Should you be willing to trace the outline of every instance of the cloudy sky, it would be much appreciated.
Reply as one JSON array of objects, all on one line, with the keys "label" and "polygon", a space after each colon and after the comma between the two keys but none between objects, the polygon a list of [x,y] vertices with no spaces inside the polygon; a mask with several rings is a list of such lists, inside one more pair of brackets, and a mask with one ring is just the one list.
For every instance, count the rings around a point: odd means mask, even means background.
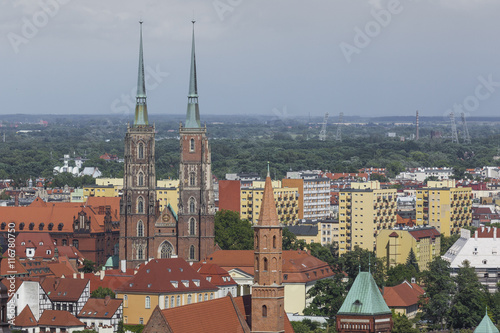
[{"label": "cloudy sky", "polygon": [[0,0],[0,88],[2,99],[0,114],[26,113],[35,114],[101,114],[132,113],[137,73],[139,32],[139,18],[144,19],[144,53],[147,76],[148,109],[150,113],[184,114],[186,110],[192,25],[190,21],[195,18],[199,94],[201,114],[257,114],[282,116],[321,115],[328,111],[333,116],[343,111],[345,115],[413,115],[417,109],[424,116],[442,116],[452,109],[473,116],[500,115],[500,0],[180,0],[105,0]]}]

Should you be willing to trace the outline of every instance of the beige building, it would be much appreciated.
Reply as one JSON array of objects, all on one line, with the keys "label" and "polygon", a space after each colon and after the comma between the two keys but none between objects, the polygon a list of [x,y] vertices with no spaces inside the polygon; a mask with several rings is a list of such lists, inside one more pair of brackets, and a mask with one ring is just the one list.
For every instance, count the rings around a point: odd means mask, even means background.
[{"label": "beige building", "polygon": [[[274,199],[275,201],[279,220],[283,224],[292,224],[299,219],[299,207],[298,202],[299,198],[298,193],[298,188],[294,187],[280,187],[281,183],[278,181],[274,181],[273,184]],[[240,189],[240,215],[241,219],[246,219],[252,223],[256,223],[259,217],[260,210],[264,191],[264,182],[259,182],[255,181],[252,187],[248,187]]]},{"label": "beige building", "polygon": [[427,225],[435,227],[439,232],[446,236],[459,233],[461,228],[472,224],[472,190],[470,187],[456,188],[454,180],[446,180],[442,181],[428,181],[427,187],[417,190],[416,213],[416,225]]},{"label": "beige building", "polygon": [[85,201],[90,197],[117,197],[119,196],[119,192],[118,188],[110,184],[111,185],[85,185],[83,188],[83,201]]},{"label": "beige building", "polygon": [[351,183],[351,189],[342,189],[339,193],[339,255],[351,250],[356,246],[372,251],[376,249],[376,236],[382,230],[387,229],[391,229],[396,225],[397,205],[396,201],[397,189],[381,189],[379,181],[372,181],[363,183]]},{"label": "beige building", "polygon": [[159,202],[160,211],[163,211],[169,204],[176,213],[178,212],[179,188],[179,180],[157,180],[156,197]]},{"label": "beige building", "polygon": [[287,178],[282,180],[283,186],[293,187],[298,189],[299,195],[298,201],[299,205],[299,213],[300,211],[299,219],[309,219],[314,220],[325,219],[330,216],[330,178],[321,178],[314,174],[311,175],[307,174],[301,174],[301,178],[296,179],[294,178]]},{"label": "beige building", "polygon": [[405,264],[409,254],[412,248],[421,271],[427,269],[428,265],[435,257],[440,255],[440,233],[435,227],[425,227],[424,228],[389,230],[381,230],[377,237],[376,244],[377,242],[376,254],[377,258],[386,258],[387,267],[391,267],[400,264]]}]

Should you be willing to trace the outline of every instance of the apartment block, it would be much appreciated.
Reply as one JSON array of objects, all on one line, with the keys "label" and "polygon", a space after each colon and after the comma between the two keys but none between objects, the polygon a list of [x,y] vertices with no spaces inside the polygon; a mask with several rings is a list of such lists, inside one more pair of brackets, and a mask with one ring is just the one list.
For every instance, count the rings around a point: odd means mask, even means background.
[{"label": "apartment block", "polygon": [[312,173],[300,173],[300,178],[287,178],[282,180],[283,187],[291,187],[298,188],[299,194],[299,210],[303,214],[299,215],[299,219],[309,219],[313,220],[326,219],[330,216],[330,179],[320,177],[316,174]]},{"label": "apartment block", "polygon": [[468,187],[455,188],[455,180],[444,180],[442,181],[428,181],[427,187],[417,190],[416,213],[416,225],[427,225],[435,227],[440,233],[446,236],[459,233],[461,228],[472,224],[472,189]]},{"label": "apartment block", "polygon": [[376,236],[381,230],[388,229],[392,229],[397,224],[397,205],[396,201],[397,189],[381,189],[379,181],[372,181],[361,183],[351,183],[351,189],[344,189],[339,191],[339,253],[342,254],[355,248],[355,246],[372,251],[376,249]]}]

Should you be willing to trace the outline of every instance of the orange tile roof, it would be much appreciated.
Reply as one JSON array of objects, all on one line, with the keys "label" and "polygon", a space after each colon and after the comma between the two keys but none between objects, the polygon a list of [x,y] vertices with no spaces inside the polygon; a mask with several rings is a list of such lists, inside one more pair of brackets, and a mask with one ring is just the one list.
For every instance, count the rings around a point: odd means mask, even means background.
[{"label": "orange tile roof", "polygon": [[136,292],[157,293],[180,292],[214,291],[219,290],[216,286],[209,282],[192,268],[184,259],[178,258],[171,258],[167,259],[153,259],[144,266],[123,286],[118,290],[121,292]]},{"label": "orange tile roof", "polygon": [[193,269],[195,270],[206,279],[210,278],[210,282],[215,285],[219,287],[225,286],[238,285],[231,277],[228,272],[217,265],[216,264],[206,263],[197,262],[192,265]]},{"label": "orange tile roof", "polygon": [[14,318],[14,326],[17,327],[36,327],[38,324],[28,304],[25,307],[18,316]]},{"label": "orange tile roof", "polygon": [[115,292],[117,290],[122,288],[134,275],[109,275],[108,271],[104,271],[104,275],[101,280],[101,276],[99,274],[89,273],[83,275],[90,280],[90,292],[92,292],[100,287],[104,288],[108,288]]},{"label": "orange tile roof", "polygon": [[418,304],[419,297],[424,294],[424,290],[421,287],[414,283],[409,283],[408,281],[404,281],[404,282],[396,286],[392,287],[385,287],[383,296],[385,301],[389,307],[408,307],[412,305]]},{"label": "orange tile roof", "polygon": [[108,297],[103,299],[101,298],[89,298],[88,300],[78,315],[78,318],[86,319],[87,318],[96,318],[111,319],[116,312],[120,307],[122,303],[122,299],[112,299]]},{"label": "orange tile roof", "polygon": [[20,276],[27,276],[30,274],[29,273],[20,261],[18,257],[15,257],[15,261],[9,263],[9,260],[10,259],[8,253],[8,251],[6,251],[3,256],[4,258],[9,258],[8,259],[1,260],[0,267],[0,275],[3,276],[13,275]]},{"label": "orange tile roof", "polygon": [[[290,251],[282,251],[282,256],[283,264],[282,268],[283,278],[283,283],[305,283],[311,281],[315,281],[324,278],[333,276],[334,274],[328,264],[316,258],[305,251]],[[206,258],[206,262],[216,264],[228,271],[232,269],[237,268],[251,275],[254,274],[254,250],[220,250],[214,252],[210,257]]]},{"label": "orange tile roof", "polygon": [[41,279],[41,285],[44,290],[49,298],[52,302],[57,301],[62,301],[75,302],[79,299],[85,288],[90,281],[87,279],[59,278],[55,277],[46,277]]},{"label": "orange tile roof", "polygon": [[67,311],[57,310],[45,310],[40,317],[38,324],[39,326],[58,327],[76,327],[80,326],[84,327],[86,325],[74,316],[74,315]]},{"label": "orange tile roof", "polygon": [[[110,212],[113,221],[119,221],[119,202],[120,198],[99,198],[89,197],[88,203],[74,203],[68,202],[46,203],[38,197],[28,207],[0,207],[0,223],[8,225],[11,222],[16,223],[16,231],[30,231],[34,233],[45,232],[73,232],[73,221],[80,211],[84,211],[91,220],[91,232],[104,232],[105,206],[110,206]],[[29,229],[32,222],[33,224],[31,230]],[[23,223],[23,229],[21,230],[21,223]],[[51,226],[52,230],[48,230]]]}]

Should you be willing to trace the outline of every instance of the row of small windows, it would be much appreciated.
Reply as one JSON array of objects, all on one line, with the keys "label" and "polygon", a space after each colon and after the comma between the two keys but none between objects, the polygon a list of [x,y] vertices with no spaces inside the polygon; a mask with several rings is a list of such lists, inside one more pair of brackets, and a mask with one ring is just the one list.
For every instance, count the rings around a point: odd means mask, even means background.
[{"label": "row of small windows", "polygon": [[[4,231],[7,226],[7,223],[3,221],[0,225],[0,229]],[[30,224],[29,222],[28,229],[30,230],[34,230],[35,226],[35,222],[31,222]],[[23,221],[19,225],[19,230],[24,230],[24,229],[26,225]],[[45,223],[41,223],[37,225],[39,230],[43,230],[45,226]],[[54,229],[54,223],[49,223],[47,227],[49,231]],[[64,225],[63,223],[59,223],[57,228],[60,232],[63,229]],[[8,227],[12,228],[15,228],[15,222],[10,222],[11,226]]]}]

